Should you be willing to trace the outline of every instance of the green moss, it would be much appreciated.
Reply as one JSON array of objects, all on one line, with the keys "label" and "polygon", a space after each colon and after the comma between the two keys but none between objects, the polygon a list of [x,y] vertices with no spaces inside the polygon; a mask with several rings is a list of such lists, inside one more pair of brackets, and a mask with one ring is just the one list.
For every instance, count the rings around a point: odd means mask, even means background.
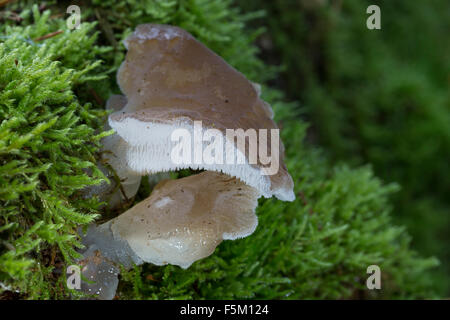
[{"label": "green moss", "polygon": [[[95,167],[100,135],[97,130],[100,126],[104,111],[92,107],[117,89],[113,75],[125,53],[119,41],[140,22],[159,22],[181,25],[253,80],[263,82],[275,76],[275,69],[262,63],[252,42],[259,33],[247,30],[246,20],[261,13],[243,15],[228,1],[94,1],[87,7],[82,7],[83,21],[87,21],[79,31],[67,31],[43,41],[31,41],[65,26],[62,18],[49,19],[49,13],[40,14],[34,8],[34,19],[26,9],[22,13],[24,21],[17,27],[0,27],[0,172],[0,240],[0,282],[20,291],[23,298],[67,298],[64,277],[57,272],[77,254],[73,251],[78,245],[75,228],[87,224],[102,213],[95,199],[83,200],[79,192],[85,186],[99,182],[103,177]],[[254,235],[244,239],[223,242],[212,256],[197,262],[188,271],[172,266],[158,267],[147,264],[122,273],[118,294],[120,298],[144,299],[211,298],[344,298],[351,297],[414,298],[435,297],[428,283],[430,268],[437,265],[436,259],[423,259],[409,249],[409,238],[403,229],[391,224],[389,195],[397,189],[396,184],[385,185],[367,168],[352,169],[345,165],[333,166],[319,151],[304,144],[306,124],[299,120],[296,104],[283,102],[284,96],[278,91],[264,87],[264,98],[273,104],[287,150],[287,164],[295,182],[296,202],[288,203],[273,199],[261,200],[258,209],[259,225]],[[379,264],[383,273],[383,290],[375,294],[365,289],[366,267],[372,264]],[[54,12],[65,12],[65,3],[51,5]],[[138,198],[148,194],[150,186],[143,184]],[[105,62],[100,66],[97,58]],[[101,31],[98,39],[95,30]],[[98,24],[88,22],[98,20]]]},{"label": "green moss", "polygon": [[[240,1],[250,10],[264,8],[267,12],[267,18],[256,23],[268,26],[263,38],[264,55],[282,64],[284,69],[277,83],[283,85],[289,97],[300,102],[303,115],[311,124],[308,140],[323,147],[330,159],[358,165],[371,163],[376,174],[386,181],[399,183],[402,189],[393,197],[395,222],[406,226],[413,237],[413,247],[426,255],[436,255],[443,263],[439,271],[434,273],[436,286],[444,296],[449,293],[450,253],[448,249],[450,207],[448,196],[450,171],[448,164],[450,145],[450,123],[448,79],[449,66],[447,32],[450,25],[448,1],[437,0],[414,3],[406,0],[388,1],[369,1],[351,0],[340,3],[331,1],[316,4],[299,1],[282,0],[265,2],[261,8],[261,1]],[[379,4],[381,11],[382,30],[367,30],[366,25],[366,8],[371,4]]]},{"label": "green moss", "polygon": [[[89,73],[100,63],[94,59],[96,48],[93,44],[97,38],[92,33],[94,24],[84,24],[80,30],[73,32],[67,31],[43,42],[33,40],[57,30],[64,22],[52,23],[48,21],[50,12],[41,15],[34,6],[34,23],[24,27],[4,27],[0,44],[0,214],[0,282],[34,298],[51,296],[55,289],[51,287],[54,282],[52,271],[57,253],[67,263],[76,256],[75,248],[81,245],[74,236],[77,226],[92,222],[97,216],[98,202],[94,199],[81,199],[78,193],[85,186],[99,183],[104,176],[96,167],[95,155],[98,150],[99,141],[103,134],[95,133],[105,112],[100,109],[94,109],[89,103],[81,104],[74,93],[74,86],[82,87],[90,78]],[[77,41],[79,52],[66,45]],[[95,79],[100,79],[99,74],[95,74]],[[92,174],[87,174],[87,168]]]}]

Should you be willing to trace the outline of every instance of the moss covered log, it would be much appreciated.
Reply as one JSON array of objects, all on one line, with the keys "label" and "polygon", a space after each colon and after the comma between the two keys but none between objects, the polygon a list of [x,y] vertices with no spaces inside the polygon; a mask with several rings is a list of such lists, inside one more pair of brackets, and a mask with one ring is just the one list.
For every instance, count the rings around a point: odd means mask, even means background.
[{"label": "moss covered log", "polygon": [[[252,44],[262,30],[248,28],[248,21],[261,16],[262,12],[242,13],[233,1],[203,0],[156,1],[88,1],[81,5],[82,23],[80,30],[67,30],[65,18],[66,2],[50,2],[39,7],[20,1],[1,8],[0,45],[0,297],[28,299],[68,298],[70,293],[65,285],[65,267],[73,262],[79,242],[77,228],[119,213],[101,209],[99,199],[84,199],[80,191],[87,186],[99,183],[105,178],[96,167],[100,138],[110,133],[101,130],[105,118],[104,101],[112,93],[118,93],[114,74],[126,51],[120,42],[137,24],[151,22],[173,24],[186,29],[252,80],[264,84],[277,77],[277,68],[265,64],[257,57],[258,49]],[[263,85],[263,98],[272,104],[286,147],[287,165],[294,179],[297,200],[289,204],[272,199],[261,199],[258,209],[259,225],[255,233],[248,238],[221,244],[212,256],[197,262],[187,270],[172,266],[159,267],[147,264],[122,273],[117,299],[151,299],[260,298],[264,299],[333,298],[431,298],[437,295],[430,283],[430,275],[438,263],[437,259],[420,257],[410,247],[410,238],[404,228],[393,224],[391,196],[399,187],[395,184],[385,184],[373,174],[370,167],[355,168],[348,165],[334,165],[323,151],[304,142],[307,125],[301,118],[298,103],[288,103],[280,91]],[[366,289],[367,267],[373,264],[379,265],[382,271],[383,290],[375,292]],[[148,184],[143,184],[134,202],[147,196],[151,190]]]}]

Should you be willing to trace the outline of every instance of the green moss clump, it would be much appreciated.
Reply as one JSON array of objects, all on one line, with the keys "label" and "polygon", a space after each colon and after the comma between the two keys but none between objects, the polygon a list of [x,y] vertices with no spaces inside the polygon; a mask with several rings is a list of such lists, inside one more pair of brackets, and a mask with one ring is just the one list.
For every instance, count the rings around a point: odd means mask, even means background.
[{"label": "green moss clump", "polygon": [[100,78],[98,73],[91,79],[89,73],[101,63],[94,58],[97,48],[95,44],[94,24],[83,24],[79,31],[67,31],[45,40],[38,39],[60,29],[65,21],[49,21],[50,11],[41,15],[35,6],[32,16],[34,23],[21,27],[2,26],[0,42],[0,259],[0,282],[6,287],[16,290],[30,298],[47,298],[57,296],[60,290],[56,285],[58,277],[51,271],[57,271],[58,261],[60,266],[78,256],[74,249],[81,246],[75,236],[77,227],[94,221],[97,216],[98,201],[94,199],[82,199],[78,192],[86,186],[99,183],[105,177],[96,167],[95,156],[98,150],[99,140],[104,134],[95,132],[105,114],[105,110],[93,108],[90,103],[81,103],[74,93],[74,87],[82,87],[87,81]]}]

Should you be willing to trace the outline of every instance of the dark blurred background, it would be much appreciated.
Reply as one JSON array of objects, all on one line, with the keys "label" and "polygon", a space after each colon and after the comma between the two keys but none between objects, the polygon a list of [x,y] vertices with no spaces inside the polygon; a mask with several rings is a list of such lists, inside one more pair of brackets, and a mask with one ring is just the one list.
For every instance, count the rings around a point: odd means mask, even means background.
[{"label": "dark blurred background", "polygon": [[[391,1],[339,0],[239,0],[239,6],[246,12],[265,10],[264,17],[253,21],[252,27],[261,27],[264,31],[258,39],[262,59],[281,68],[281,76],[271,82],[287,93],[289,99],[300,102],[302,116],[311,124],[308,135],[309,143],[322,146],[334,162],[345,162],[354,165],[371,164],[377,175],[389,182],[397,182],[401,187],[395,198],[394,216],[397,223],[405,225],[413,238],[413,247],[422,254],[437,256],[441,262],[440,270],[434,274],[435,285],[444,296],[449,296],[450,253],[448,248],[450,236],[450,167],[450,105],[449,92],[450,76],[449,41],[450,19],[450,0],[399,0]],[[369,30],[366,26],[367,6],[377,4],[381,10],[381,30]]]}]

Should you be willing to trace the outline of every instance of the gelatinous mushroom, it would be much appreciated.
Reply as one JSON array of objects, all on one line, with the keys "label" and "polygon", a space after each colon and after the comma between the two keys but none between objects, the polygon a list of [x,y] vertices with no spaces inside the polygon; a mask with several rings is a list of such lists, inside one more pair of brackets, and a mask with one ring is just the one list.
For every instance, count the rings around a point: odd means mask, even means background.
[{"label": "gelatinous mushroom", "polygon": [[[126,141],[121,138],[118,134],[114,134],[103,139],[103,158],[114,170],[120,180],[122,189],[120,193],[121,197],[132,198],[136,193],[140,185],[141,179],[141,175],[131,169],[129,165],[127,164],[125,155],[129,147]],[[127,101],[126,97],[119,95],[113,95],[107,100],[106,109],[117,111],[121,109],[125,106]]]},{"label": "gelatinous mushroom", "polygon": [[135,264],[147,262],[157,265],[174,264],[186,269],[194,262],[212,254],[217,246],[224,240],[232,240],[245,237],[253,233],[257,225],[257,218],[255,214],[259,192],[235,178],[215,172],[206,171],[199,174],[175,180],[163,180],[156,186],[150,196],[116,218],[98,226],[91,226],[83,239],[86,249],[83,253],[84,259],[80,262],[84,266],[82,275],[95,282],[91,284],[84,284],[84,292],[101,294],[100,298],[112,300],[117,284],[118,264],[128,268]]},{"label": "gelatinous mushroom", "polygon": [[125,40],[125,44],[128,49],[127,55],[118,72],[117,77],[118,84],[127,98],[127,102],[123,109],[110,115],[109,123],[127,143],[124,153],[127,163],[133,171],[143,174],[166,171],[174,171],[182,168],[203,169],[222,172],[238,178],[258,190],[262,196],[269,197],[273,195],[282,200],[292,201],[295,197],[293,193],[293,182],[283,161],[284,155],[283,145],[279,138],[267,137],[264,143],[268,154],[277,154],[274,160],[279,168],[274,174],[265,174],[266,164],[258,158],[256,162],[252,164],[248,148],[237,145],[236,154],[245,155],[245,163],[241,165],[194,162],[187,164],[174,163],[170,152],[177,144],[171,139],[174,129],[183,128],[195,135],[194,126],[196,121],[201,121],[204,129],[217,129],[226,141],[226,130],[241,129],[245,133],[248,129],[259,130],[268,130],[277,129],[270,106],[259,97],[259,89],[220,57],[199,42],[187,32],[177,27],[152,24],[145,24],[137,27],[134,33]]},{"label": "gelatinous mushroom", "polygon": [[257,223],[257,218],[254,211],[257,205],[258,192],[253,188],[232,177],[209,171],[176,180],[164,180],[157,185],[150,196],[133,207],[115,219],[111,223],[111,229],[116,238],[125,240],[136,254],[144,261],[157,265],[172,264],[187,268],[195,261],[210,255],[219,243],[225,239],[232,240],[248,236],[255,230]]}]

